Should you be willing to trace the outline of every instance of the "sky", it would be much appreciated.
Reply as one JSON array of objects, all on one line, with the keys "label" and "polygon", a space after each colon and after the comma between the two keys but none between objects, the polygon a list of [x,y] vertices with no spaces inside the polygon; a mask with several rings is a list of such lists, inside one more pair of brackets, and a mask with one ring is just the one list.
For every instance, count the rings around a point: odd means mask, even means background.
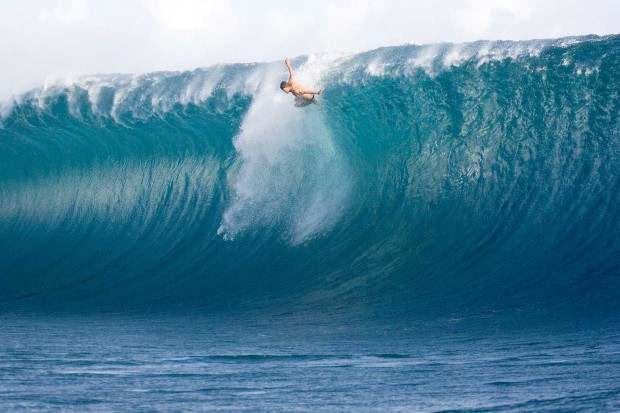
[{"label": "sky", "polygon": [[620,33],[620,0],[315,0],[311,1],[269,0],[0,0],[0,100],[47,82],[81,74],[104,73],[132,73],[153,71],[194,69],[219,63],[269,61],[306,54],[336,51],[360,51],[385,46],[413,43],[460,42],[482,39],[511,39],[552,38],[572,35]]}]

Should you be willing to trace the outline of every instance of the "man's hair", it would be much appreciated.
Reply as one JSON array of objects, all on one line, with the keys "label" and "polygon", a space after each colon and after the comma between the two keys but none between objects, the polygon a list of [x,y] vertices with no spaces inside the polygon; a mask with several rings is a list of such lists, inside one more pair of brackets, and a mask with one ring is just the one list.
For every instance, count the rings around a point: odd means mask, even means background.
[{"label": "man's hair", "polygon": [[282,90],[286,87],[288,86],[288,82],[286,81],[282,81],[280,84],[280,89],[282,89]]}]

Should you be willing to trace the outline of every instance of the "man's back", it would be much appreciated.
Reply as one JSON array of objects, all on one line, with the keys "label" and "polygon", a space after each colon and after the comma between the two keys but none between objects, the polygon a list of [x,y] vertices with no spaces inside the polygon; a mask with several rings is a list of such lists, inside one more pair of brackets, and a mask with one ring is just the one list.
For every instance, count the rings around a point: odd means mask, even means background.
[{"label": "man's back", "polygon": [[314,99],[314,94],[304,93],[304,92],[308,90],[308,88],[296,82],[291,82],[292,84],[290,90],[290,91],[294,96],[298,97],[302,97],[310,100]]}]

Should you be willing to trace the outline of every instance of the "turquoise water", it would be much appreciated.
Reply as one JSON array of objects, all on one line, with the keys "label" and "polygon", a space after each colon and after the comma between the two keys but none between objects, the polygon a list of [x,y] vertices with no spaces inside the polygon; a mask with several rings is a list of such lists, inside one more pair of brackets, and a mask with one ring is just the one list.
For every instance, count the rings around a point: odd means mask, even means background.
[{"label": "turquoise water", "polygon": [[327,54],[294,58],[297,76],[309,85],[326,88],[319,105],[299,109],[277,86],[287,73],[282,62],[216,66],[192,71],[84,76],[35,89],[0,107],[0,286],[2,400],[9,410],[185,411],[189,410],[344,411],[527,410],[614,410],[618,408],[618,296],[620,288],[620,35],[520,42],[487,42],[389,47],[357,54]]}]

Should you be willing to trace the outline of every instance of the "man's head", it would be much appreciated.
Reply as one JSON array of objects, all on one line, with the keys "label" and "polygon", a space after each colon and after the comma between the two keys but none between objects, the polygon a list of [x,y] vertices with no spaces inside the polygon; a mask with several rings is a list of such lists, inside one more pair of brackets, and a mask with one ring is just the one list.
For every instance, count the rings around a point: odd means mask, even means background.
[{"label": "man's head", "polygon": [[280,89],[286,93],[288,94],[290,90],[290,87],[287,81],[282,81],[280,84]]}]

